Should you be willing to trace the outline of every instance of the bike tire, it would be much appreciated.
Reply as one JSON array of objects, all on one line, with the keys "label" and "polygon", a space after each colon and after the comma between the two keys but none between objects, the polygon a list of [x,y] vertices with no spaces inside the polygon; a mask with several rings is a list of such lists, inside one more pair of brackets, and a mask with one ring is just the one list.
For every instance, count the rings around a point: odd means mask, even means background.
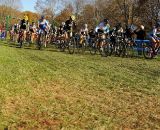
[{"label": "bike tire", "polygon": [[74,38],[71,38],[68,43],[68,48],[69,54],[74,54],[75,50],[75,48],[76,42]]},{"label": "bike tire", "polygon": [[145,59],[153,59],[154,56],[153,51],[154,50],[152,46],[150,45],[145,45],[144,43],[143,48],[143,54]]},{"label": "bike tire", "polygon": [[84,54],[86,50],[86,41],[83,41],[81,45],[80,42],[77,46],[78,52],[80,54]]}]

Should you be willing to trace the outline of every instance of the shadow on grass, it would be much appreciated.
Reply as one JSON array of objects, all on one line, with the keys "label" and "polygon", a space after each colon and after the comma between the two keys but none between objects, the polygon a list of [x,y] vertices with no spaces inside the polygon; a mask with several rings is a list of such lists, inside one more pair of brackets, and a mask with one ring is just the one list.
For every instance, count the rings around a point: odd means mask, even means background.
[{"label": "shadow on grass", "polygon": [[[36,48],[35,46],[37,45],[35,44],[31,44],[31,46],[28,46],[24,45],[29,43],[24,43],[22,48],[19,47],[18,43],[13,42],[8,40],[0,40],[1,44],[1,45],[10,47],[15,48],[30,50],[35,50],[40,51],[37,46]],[[60,51],[60,49],[56,49],[53,45],[50,45],[46,48],[42,48],[41,51],[45,51],[55,52],[59,52],[67,54],[69,54],[68,50],[67,49],[63,52],[64,51]],[[130,57],[124,56],[125,57],[120,57],[118,58],[133,59],[144,59],[144,57],[142,56],[144,55],[136,55],[131,57],[129,56]],[[90,53],[88,49],[87,51],[82,54],[77,52],[76,50],[74,54],[79,55],[90,55]],[[160,62],[160,58],[153,58],[155,59],[146,59],[144,60],[156,60],[158,59]],[[112,56],[109,57],[117,57],[119,56],[117,56],[112,55]],[[99,55],[101,54],[97,54],[95,55]],[[158,57],[160,55],[156,56]]]}]

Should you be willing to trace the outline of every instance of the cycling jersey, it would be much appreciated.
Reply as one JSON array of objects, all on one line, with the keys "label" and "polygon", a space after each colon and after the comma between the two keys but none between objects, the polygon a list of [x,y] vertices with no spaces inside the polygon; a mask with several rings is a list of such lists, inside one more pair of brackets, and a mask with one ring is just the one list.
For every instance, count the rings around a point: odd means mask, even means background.
[{"label": "cycling jersey", "polygon": [[105,24],[105,22],[102,22],[96,27],[95,31],[98,32],[102,32],[103,31],[105,33],[109,33],[110,29],[110,25],[109,24]]},{"label": "cycling jersey", "polygon": [[30,31],[30,32],[34,33],[36,30],[36,25],[30,25],[29,29]]},{"label": "cycling jersey", "polygon": [[73,29],[76,25],[74,21],[68,20],[65,22],[65,31],[73,31]]},{"label": "cycling jersey", "polygon": [[158,38],[160,38],[160,32],[156,27],[153,31],[153,37]]},{"label": "cycling jersey", "polygon": [[83,28],[85,29],[81,29],[80,34],[83,35],[88,35],[88,28]]},{"label": "cycling jersey", "polygon": [[58,30],[58,35],[63,35],[65,33],[64,26],[61,25]]},{"label": "cycling jersey", "polygon": [[20,21],[20,29],[22,29],[26,30],[27,28],[27,21],[24,19]]},{"label": "cycling jersey", "polygon": [[144,30],[140,30],[138,31],[134,31],[134,32],[137,36],[137,40],[145,40],[146,36],[146,31]]},{"label": "cycling jersey", "polygon": [[14,33],[18,33],[18,25],[16,23],[13,27]]},{"label": "cycling jersey", "polygon": [[46,29],[49,24],[47,20],[45,19],[42,20],[41,18],[39,21],[39,28],[43,30],[47,30]]}]

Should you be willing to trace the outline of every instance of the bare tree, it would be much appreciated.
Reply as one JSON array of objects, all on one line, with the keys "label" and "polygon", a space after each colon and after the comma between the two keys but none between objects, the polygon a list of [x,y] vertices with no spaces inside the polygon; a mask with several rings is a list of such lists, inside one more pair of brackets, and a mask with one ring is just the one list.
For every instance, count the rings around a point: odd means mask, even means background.
[{"label": "bare tree", "polygon": [[139,6],[141,7],[140,11],[142,12],[140,14],[139,12],[139,17],[141,17],[141,21],[145,23],[146,23],[146,20],[152,27],[159,19],[160,21],[160,0],[144,0],[146,1],[142,3],[144,4],[142,4],[141,0],[139,2]]}]

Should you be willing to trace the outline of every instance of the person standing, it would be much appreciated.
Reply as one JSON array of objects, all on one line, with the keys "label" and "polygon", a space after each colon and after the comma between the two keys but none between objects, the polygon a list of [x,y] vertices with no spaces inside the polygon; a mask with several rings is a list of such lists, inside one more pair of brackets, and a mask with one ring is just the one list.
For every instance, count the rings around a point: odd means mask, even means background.
[{"label": "person standing", "polygon": [[[136,39],[142,41],[146,39],[146,34],[145,27],[142,25],[140,25],[138,29],[133,32],[136,34]],[[137,46],[138,48],[138,55],[142,55],[142,49],[141,51],[142,47],[142,42],[139,42]]]}]

